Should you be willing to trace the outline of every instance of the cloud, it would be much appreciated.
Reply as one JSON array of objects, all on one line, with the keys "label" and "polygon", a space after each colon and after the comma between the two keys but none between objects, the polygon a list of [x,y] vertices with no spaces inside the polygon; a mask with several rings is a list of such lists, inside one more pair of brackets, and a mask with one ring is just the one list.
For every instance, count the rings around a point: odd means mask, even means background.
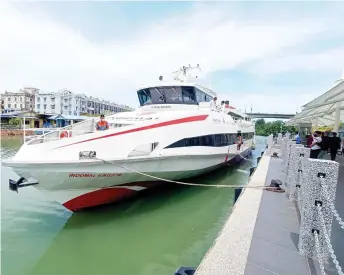
[{"label": "cloud", "polygon": [[283,56],[272,58],[268,60],[259,62],[252,65],[248,70],[249,72],[264,75],[280,74],[280,73],[296,71],[312,71],[316,72],[321,71],[332,71],[338,73],[338,77],[340,76],[340,72],[344,67],[344,41],[343,46],[319,52],[311,53],[306,52],[300,53],[289,53]]},{"label": "cloud", "polygon": [[[0,36],[3,40],[0,44],[0,90],[16,90],[24,86],[32,86],[51,91],[67,88],[76,93],[83,93],[122,103],[128,103],[137,107],[135,90],[139,85],[155,82],[160,74],[167,74],[183,65],[192,64],[200,64],[203,69],[205,76],[212,71],[234,69],[239,66],[261,62],[251,66],[252,70],[276,72],[271,61],[261,61],[271,59],[286,70],[308,67],[305,63],[310,57],[290,55],[283,57],[282,53],[328,31],[334,26],[320,21],[316,16],[293,18],[289,21],[250,20],[250,12],[246,18],[235,16],[235,10],[225,8],[226,4],[203,4],[195,3],[192,9],[155,22],[153,17],[137,25],[136,31],[131,32],[128,39],[120,41],[109,38],[107,41],[97,42],[90,40],[71,26],[51,19],[48,14],[33,10],[25,12],[18,10],[14,4],[1,4],[0,9]],[[334,61],[333,52],[323,53],[320,62],[313,60],[313,66],[319,66],[322,61],[329,68]],[[266,100],[259,97],[250,98],[266,106]],[[343,53],[341,48],[335,53]]]}]

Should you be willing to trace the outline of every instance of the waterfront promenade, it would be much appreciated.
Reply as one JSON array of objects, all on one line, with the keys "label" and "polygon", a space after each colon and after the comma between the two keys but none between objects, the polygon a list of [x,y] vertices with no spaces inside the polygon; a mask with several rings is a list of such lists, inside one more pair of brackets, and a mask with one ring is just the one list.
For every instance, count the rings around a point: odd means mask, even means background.
[{"label": "waterfront promenade", "polygon": [[[275,274],[282,275],[296,274],[300,275],[307,274],[313,275],[322,274],[320,268],[318,260],[309,258],[300,254],[298,248],[300,229],[300,213],[296,203],[288,199],[288,193],[280,193],[272,192],[261,189],[246,189],[240,196],[220,233],[207,253],[196,271],[195,275],[271,275]],[[282,158],[275,158],[265,153],[260,162],[248,185],[250,186],[269,185],[272,179],[278,179],[282,181],[285,189],[286,176]],[[331,242],[339,264],[343,267],[344,261],[344,231],[335,219],[333,218]],[[337,156],[337,160],[340,164],[335,206],[340,216],[344,217],[344,162],[344,156]],[[329,275],[340,274],[330,258],[324,262],[325,274]],[[273,147],[271,152],[281,151]]]}]

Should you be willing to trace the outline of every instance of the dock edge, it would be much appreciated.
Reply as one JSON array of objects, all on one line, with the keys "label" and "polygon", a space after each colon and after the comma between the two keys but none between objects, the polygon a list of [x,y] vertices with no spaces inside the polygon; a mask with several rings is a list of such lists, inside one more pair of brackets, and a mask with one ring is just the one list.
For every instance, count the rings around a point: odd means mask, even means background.
[{"label": "dock edge", "polygon": [[[207,252],[196,270],[195,275],[223,275],[227,274],[234,275],[242,275],[244,274],[252,238],[261,200],[263,189],[251,189],[249,188],[244,190],[233,207],[226,222],[219,233],[213,244]],[[248,186],[260,186],[265,184],[271,157],[263,155],[254,173],[248,182]]]}]

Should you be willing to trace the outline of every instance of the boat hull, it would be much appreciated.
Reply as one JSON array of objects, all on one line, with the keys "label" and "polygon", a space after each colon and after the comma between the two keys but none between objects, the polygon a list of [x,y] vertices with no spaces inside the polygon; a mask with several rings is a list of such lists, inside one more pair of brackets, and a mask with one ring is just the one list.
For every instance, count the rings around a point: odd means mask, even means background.
[{"label": "boat hull", "polygon": [[78,211],[83,209],[105,204],[116,202],[136,195],[141,191],[149,189],[162,184],[173,184],[172,182],[164,181],[159,179],[174,180],[183,180],[201,175],[209,172],[229,163],[235,163],[239,162],[251,152],[251,148],[248,148],[239,154],[231,155],[225,154],[209,155],[187,156],[176,156],[157,158],[128,160],[124,161],[102,162],[83,164],[57,165],[47,164],[34,168],[29,166],[13,168],[16,173],[22,177],[28,178],[32,177],[39,182],[34,187],[43,192],[49,199],[57,201],[72,211]]}]

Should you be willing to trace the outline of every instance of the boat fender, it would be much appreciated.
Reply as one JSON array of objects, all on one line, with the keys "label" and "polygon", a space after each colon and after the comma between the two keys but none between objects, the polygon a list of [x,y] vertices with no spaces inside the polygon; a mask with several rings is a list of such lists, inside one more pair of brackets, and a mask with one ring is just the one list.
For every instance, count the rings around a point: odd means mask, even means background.
[{"label": "boat fender", "polygon": [[176,275],[193,275],[195,273],[196,269],[197,268],[189,267],[181,267],[173,274]]},{"label": "boat fender", "polygon": [[67,137],[68,139],[69,135],[68,131],[62,131],[62,134],[61,132],[60,137],[61,139]]}]

